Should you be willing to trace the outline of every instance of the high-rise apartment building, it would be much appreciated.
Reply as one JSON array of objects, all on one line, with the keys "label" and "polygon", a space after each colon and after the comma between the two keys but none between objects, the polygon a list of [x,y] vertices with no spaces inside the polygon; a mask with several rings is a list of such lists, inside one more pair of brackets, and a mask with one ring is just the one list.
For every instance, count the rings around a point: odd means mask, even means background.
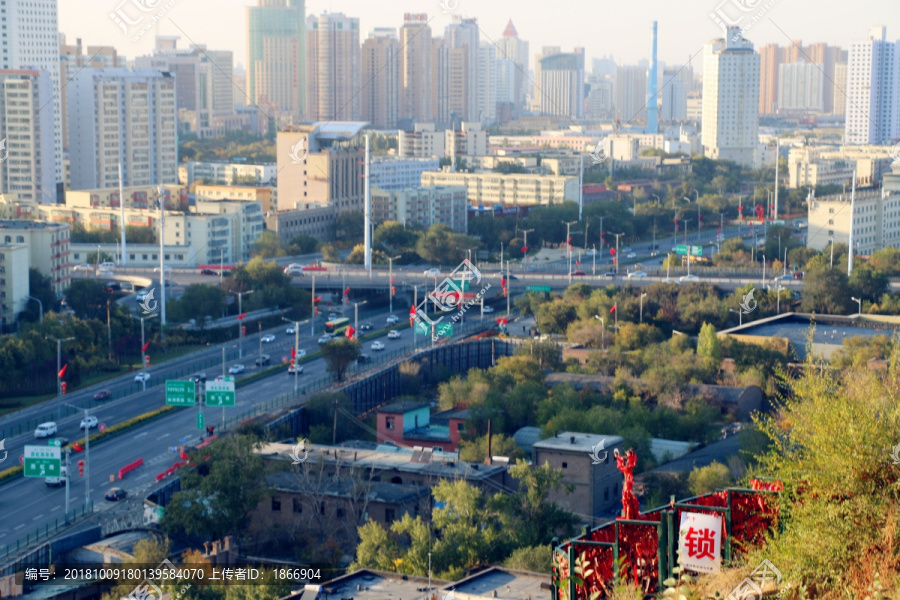
[{"label": "high-rise apartment building", "polygon": [[307,83],[306,64],[306,49],[305,0],[258,0],[257,7],[247,7],[248,39],[248,64],[247,85],[250,103],[269,105],[296,118],[307,114],[305,87]]},{"label": "high-rise apartment building", "polygon": [[[58,0],[3,0],[0,4],[0,24],[3,34],[0,38],[0,69],[11,70],[24,69],[46,71],[49,75],[52,87],[52,103],[41,109],[52,111],[54,123],[55,180],[58,184],[63,181],[63,142],[61,109],[60,61],[57,12]],[[55,194],[52,202],[58,201]]]},{"label": "high-rise apartment building", "polygon": [[459,56],[451,60],[450,84],[451,90],[461,78],[465,83],[465,110],[460,116],[461,120],[470,121],[481,120],[479,94],[479,74],[478,70],[480,45],[479,40],[479,30],[476,19],[454,15],[453,20],[445,29],[444,41],[449,49],[463,50],[465,59]]},{"label": "high-rise apartment building", "polygon": [[779,65],[778,102],[778,113],[793,112],[824,112],[824,96],[825,84],[824,73],[820,65],[801,62],[790,64],[783,64]]},{"label": "high-rise apartment building", "polygon": [[341,13],[324,13],[319,16],[310,15],[307,19],[307,103],[310,119],[336,121],[360,120],[360,56],[359,19],[348,17]]},{"label": "high-rise apartment building", "polygon": [[497,62],[497,49],[493,43],[486,42],[481,44],[478,54],[477,74],[478,78],[478,120],[485,123],[490,124],[495,123],[497,112],[496,90],[497,80],[496,74]]},{"label": "high-rise apartment building", "polygon": [[665,68],[663,72],[663,83],[660,93],[661,103],[660,120],[665,121],[682,121],[687,120],[687,102],[688,94],[693,90],[693,70],[689,63],[685,66]]},{"label": "high-rise apartment building", "polygon": [[646,123],[647,79],[647,71],[641,66],[618,66],[616,72],[615,90],[616,94],[615,111],[622,123],[631,124]]},{"label": "high-rise apartment building", "polygon": [[511,117],[517,117],[525,109],[526,91],[525,83],[528,75],[528,42],[521,40],[511,19],[497,43],[496,88],[496,101],[498,105],[509,105]]},{"label": "high-rise apartment building", "polygon": [[427,121],[433,118],[432,98],[433,94],[433,79],[435,75],[432,63],[432,53],[433,45],[431,28],[428,24],[428,15],[423,13],[406,13],[404,17],[404,23],[400,30],[400,45],[402,56],[401,64],[403,95],[403,110],[401,118],[413,121]]},{"label": "high-rise apartment building", "polygon": [[561,47],[557,46],[545,46],[541,48],[541,52],[535,55],[534,78],[531,107],[533,111],[540,112],[541,106],[541,97],[543,94],[541,86],[541,61],[545,58],[562,52]]},{"label": "high-rise apartment building", "polygon": [[739,27],[728,27],[725,38],[711,40],[704,47],[702,108],[702,144],[707,158],[729,160],[747,166],[754,166],[758,141],[759,113],[758,109],[760,56],[754,51],[752,43],[741,36]]},{"label": "high-rise apartment building", "polygon": [[56,160],[53,113],[42,108],[52,106],[52,84],[49,72],[33,70],[0,70],[0,137],[6,144],[0,152],[0,193],[16,193],[20,200],[44,204],[56,204]]},{"label": "high-rise apartment building", "polygon": [[[824,82],[823,95],[823,112],[827,114],[834,114],[835,93],[842,94],[842,92],[836,90],[835,83],[839,81],[836,69],[839,64],[846,64],[848,56],[848,51],[834,46],[830,46],[824,43],[815,43],[807,47],[808,62],[820,65]],[[841,90],[844,82],[841,82]]]},{"label": "high-rise apartment building", "polygon": [[434,38],[432,57],[435,76],[433,80],[434,91],[432,95],[433,103],[433,112],[436,122],[442,126],[453,127],[464,119],[470,108],[469,101],[471,96],[469,92],[471,81],[469,75],[472,70],[470,60],[470,54],[467,47],[453,48],[447,42],[446,38]]},{"label": "high-rise apartment building", "polygon": [[867,41],[853,42],[849,52],[846,96],[845,144],[883,144],[900,138],[900,44],[886,41],[886,27],[880,26],[869,29]]},{"label": "high-rise apartment building", "polygon": [[833,84],[829,82],[827,85],[832,88],[833,106],[832,114],[837,115],[846,115],[846,92],[848,72],[848,64],[845,62],[835,64],[834,75],[832,80]]},{"label": "high-rise apartment building", "polygon": [[[774,115],[783,107],[778,104],[781,97],[780,85],[781,75],[781,65],[790,65],[798,63],[816,64],[826,83],[822,93],[823,112],[831,115],[834,111],[835,94],[840,92],[830,82],[837,82],[835,70],[836,65],[847,61],[847,51],[824,43],[815,43],[804,47],[801,40],[793,40],[790,46],[780,47],[774,44],[768,44],[760,47],[760,102],[759,111],[761,115]],[[787,97],[794,97],[797,92],[789,91]]]},{"label": "high-rise apartment building", "polygon": [[373,127],[382,129],[395,128],[401,117],[402,107],[402,60],[399,42],[394,28],[375,29],[363,44],[361,54],[361,106],[362,120],[369,122]]},{"label": "high-rise apartment building", "polygon": [[540,100],[540,113],[548,115],[566,116],[573,119],[582,118],[584,114],[584,84],[585,80],[584,65],[585,61],[584,48],[575,48],[574,53],[562,53],[551,55],[541,60],[541,77],[540,84],[542,92]]},{"label": "high-rise apartment building", "polygon": [[120,161],[123,167],[124,185],[147,185],[177,182],[177,115],[174,78],[170,74],[152,70],[129,71],[124,69],[82,69],[68,82],[68,133],[71,168],[71,189],[118,187]]},{"label": "high-rise apartment building", "polygon": [[[50,278],[50,283],[55,293],[62,294],[69,285],[71,277],[69,256],[70,228],[69,223],[55,223],[27,220],[0,220],[0,244],[25,244],[29,249],[29,267],[37,270],[43,275]],[[54,207],[44,207],[49,210]]]}]

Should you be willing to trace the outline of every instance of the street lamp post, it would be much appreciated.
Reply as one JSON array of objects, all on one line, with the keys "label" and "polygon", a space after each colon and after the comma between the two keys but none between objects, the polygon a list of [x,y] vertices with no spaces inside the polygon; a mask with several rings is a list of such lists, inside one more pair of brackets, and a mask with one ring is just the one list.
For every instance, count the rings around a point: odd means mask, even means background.
[{"label": "street lamp post", "polygon": [[61,344],[64,342],[76,339],[75,337],[64,338],[60,339],[58,338],[46,337],[47,340],[55,340],[57,343],[57,395],[59,399],[58,406],[58,419],[61,419],[62,393],[60,372],[62,368],[61,361]]},{"label": "street lamp post", "polygon": [[597,253],[596,248],[596,244],[593,244],[592,263],[592,275],[596,275],[596,255]]},{"label": "street lamp post", "polygon": [[[689,223],[691,219],[681,219],[684,224],[684,243],[687,247],[688,241],[688,223]],[[690,250],[688,247],[688,255],[690,255]]]},{"label": "street lamp post", "polygon": [[311,315],[310,321],[311,327],[311,335],[314,336],[315,334],[315,310],[316,306],[315,285],[315,275],[312,275]]},{"label": "street lamp post", "polygon": [[[141,354],[139,357],[143,369],[145,362],[143,354],[143,350],[146,344],[145,339],[145,328],[144,323],[145,319],[155,318],[158,314],[153,314],[149,316],[143,316],[140,318],[141,324]],[[146,379],[142,378],[142,391],[146,391]]]},{"label": "street lamp post", "polygon": [[401,258],[399,255],[394,257],[388,257],[389,263],[389,312],[393,315],[393,308],[394,286],[393,267],[392,269],[393,260]]},{"label": "street lamp post", "polygon": [[648,295],[647,293],[642,293],[640,296],[640,318],[639,322],[642,323],[643,307],[643,301],[644,297]]},{"label": "street lamp post", "polygon": [[601,347],[605,347],[605,318],[598,315],[594,315],[594,318],[601,321]]},{"label": "street lamp post", "polygon": [[739,316],[739,326],[742,326],[742,320],[743,312],[740,310],[733,309],[729,308],[729,312],[733,312],[738,314]]},{"label": "street lamp post", "polygon": [[[85,485],[85,508],[89,507],[90,503],[89,491],[90,487],[89,483],[90,479],[89,468],[89,456],[90,429],[85,429],[85,463],[84,467]],[[68,451],[66,454],[66,478],[65,482],[66,490],[66,520],[68,520],[69,494],[69,485],[71,481],[71,477],[68,471]],[[86,421],[89,416],[89,410],[86,406],[82,408],[66,403],[66,405],[77,410],[84,410],[84,418]]]},{"label": "street lamp post", "polygon": [[32,296],[28,295],[27,297],[32,300],[38,302],[39,306],[39,321],[41,325],[43,322],[43,305],[41,300]]},{"label": "street lamp post", "polygon": [[610,232],[610,234],[616,237],[616,248],[615,259],[616,273],[618,276],[619,270],[620,257],[619,254],[619,238],[625,234],[623,233],[614,233]]},{"label": "street lamp post", "polygon": [[527,271],[528,265],[528,246],[527,237],[528,233],[533,232],[535,229],[531,229],[527,230],[523,230],[524,238],[524,245],[525,249],[524,256],[524,271]]},{"label": "street lamp post", "polygon": [[570,228],[572,224],[578,223],[578,221],[574,221],[570,222],[566,222],[567,231],[566,240],[567,247],[568,261],[569,284],[571,285],[572,279],[572,252],[571,237],[572,233]]},{"label": "street lamp post", "polygon": [[858,303],[858,315],[861,315],[861,298],[851,297],[852,300]]},{"label": "street lamp post", "polygon": [[780,293],[784,288],[780,285],[782,284],[778,284],[777,286],[776,284],[776,314],[780,314]]},{"label": "street lamp post", "polygon": [[[242,359],[243,337],[243,320],[238,320],[239,336],[239,359]],[[237,292],[238,296],[239,304],[239,310],[238,312],[239,316],[244,314],[242,310],[242,295],[246,294],[248,295],[253,293],[253,290],[249,291],[243,292]]]},{"label": "street lamp post", "polygon": [[[282,316],[282,320],[292,324],[295,338],[294,351],[294,358],[295,362],[294,367],[294,393],[298,392],[298,371],[296,362],[299,358],[299,327],[301,322],[297,321],[293,321]],[[223,361],[223,375],[224,373],[224,359]],[[224,347],[223,349],[223,358],[224,356]]]},{"label": "street lamp post", "polygon": [[259,364],[258,365],[259,370],[261,371],[263,367],[262,350],[262,323],[260,320],[258,323],[258,358],[257,360]]},{"label": "street lamp post", "polygon": [[[367,300],[360,302],[354,302],[354,328],[357,333],[359,331],[358,320],[358,307],[367,303]],[[355,334],[358,335],[358,333]],[[391,312],[392,314],[392,309]]]}]

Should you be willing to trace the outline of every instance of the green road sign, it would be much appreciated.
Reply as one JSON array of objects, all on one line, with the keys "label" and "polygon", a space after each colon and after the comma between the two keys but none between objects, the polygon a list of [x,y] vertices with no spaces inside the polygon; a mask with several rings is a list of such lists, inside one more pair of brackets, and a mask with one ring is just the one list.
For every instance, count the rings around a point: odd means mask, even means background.
[{"label": "green road sign", "polygon": [[171,381],[166,380],[166,404],[174,406],[194,406],[196,403],[196,387],[194,381],[179,381],[177,380]]},{"label": "green road sign", "polygon": [[416,335],[430,335],[430,325],[424,321],[416,320],[414,327],[414,331]]},{"label": "green road sign", "polygon": [[702,246],[693,245],[695,246],[691,246],[691,254],[695,256],[702,256],[703,254],[703,250]]},{"label": "green road sign", "polygon": [[452,337],[453,333],[453,324],[448,322],[449,323],[440,323],[435,326],[435,335],[438,337]]},{"label": "green road sign", "polygon": [[235,407],[235,385],[233,380],[231,381],[206,381],[206,391],[205,402],[207,406],[222,406]]},{"label": "green road sign", "polygon": [[59,477],[61,469],[61,452],[59,446],[25,446],[24,451],[24,473],[25,477],[43,478],[46,477]]},{"label": "green road sign", "polygon": [[687,246],[680,244],[676,246],[676,254],[681,255],[686,255],[687,253]]},{"label": "green road sign", "polygon": [[197,416],[197,429],[202,431],[204,428],[204,414],[202,413],[198,413]]},{"label": "green road sign", "polygon": [[[681,255],[688,255],[688,246],[686,245],[680,244],[676,246],[676,254]],[[690,251],[692,255],[697,256],[702,256],[703,252],[702,246],[695,246],[690,246]]]},{"label": "green road sign", "polygon": [[551,292],[551,285],[525,285],[526,292],[547,292],[547,293]]},{"label": "green road sign", "polygon": [[61,447],[61,440],[57,439],[51,439],[48,441],[48,445],[54,447]]},{"label": "green road sign", "polygon": [[235,377],[232,375],[227,375],[226,377],[225,375],[224,381],[229,382],[233,382],[235,381]]}]

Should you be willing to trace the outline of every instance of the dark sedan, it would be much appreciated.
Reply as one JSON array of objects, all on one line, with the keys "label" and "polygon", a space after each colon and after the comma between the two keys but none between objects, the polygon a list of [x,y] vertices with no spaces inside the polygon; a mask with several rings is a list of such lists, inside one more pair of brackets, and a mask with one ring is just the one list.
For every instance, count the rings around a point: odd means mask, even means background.
[{"label": "dark sedan", "polygon": [[105,401],[111,399],[111,392],[108,390],[101,390],[94,394],[93,399],[96,401]]},{"label": "dark sedan", "polygon": [[123,499],[127,496],[127,492],[120,488],[115,487],[110,489],[106,492],[104,496],[105,500],[110,501],[117,501]]}]

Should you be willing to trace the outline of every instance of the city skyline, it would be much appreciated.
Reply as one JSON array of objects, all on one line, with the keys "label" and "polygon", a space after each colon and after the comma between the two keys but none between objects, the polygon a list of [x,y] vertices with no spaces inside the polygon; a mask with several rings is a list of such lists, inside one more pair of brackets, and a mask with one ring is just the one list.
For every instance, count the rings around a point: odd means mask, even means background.
[{"label": "city skyline", "polygon": [[[591,59],[610,56],[619,64],[634,64],[649,59],[651,21],[659,21],[659,61],[669,65],[683,63],[692,55],[694,67],[698,69],[702,45],[713,38],[722,36],[722,30],[710,16],[722,2],[701,0],[675,5],[658,0],[603,7],[597,19],[571,19],[572,11],[560,10],[565,19],[547,21],[547,6],[535,0],[499,3],[487,8],[467,0],[447,0],[446,5],[456,9],[444,14],[437,0],[416,3],[387,0],[376,4],[353,1],[339,3],[311,0],[306,2],[306,15],[320,15],[323,11],[340,12],[360,20],[360,44],[377,27],[401,28],[405,12],[427,13],[433,36],[441,36],[455,14],[477,18],[482,41],[498,43],[509,19],[514,22],[521,38],[529,42],[533,55],[544,46],[585,46],[588,73]],[[119,6],[130,7],[130,3],[112,2],[106,8],[92,0],[67,0],[59,4],[59,28],[70,43],[81,37],[84,46],[112,45],[128,59],[151,53],[155,34],[181,36],[180,47],[203,43],[210,49],[234,51],[236,65],[247,68],[247,46],[246,7],[257,5],[254,0],[174,0],[158,26],[149,30],[135,43],[110,16]],[[877,25],[886,26],[889,40],[900,39],[900,15],[890,0],[872,0],[863,12],[841,12],[847,5],[836,0],[782,2],[771,0],[764,4],[775,4],[744,33],[757,47],[770,43],[786,46],[793,40],[802,40],[804,44],[822,42],[847,48],[855,40],[865,39],[867,28]],[[809,19],[810,14],[840,14],[838,19]],[[746,20],[766,9],[760,1],[760,8],[747,14]],[[528,68],[534,69],[532,56]],[[634,14],[645,15],[636,20]]]}]

